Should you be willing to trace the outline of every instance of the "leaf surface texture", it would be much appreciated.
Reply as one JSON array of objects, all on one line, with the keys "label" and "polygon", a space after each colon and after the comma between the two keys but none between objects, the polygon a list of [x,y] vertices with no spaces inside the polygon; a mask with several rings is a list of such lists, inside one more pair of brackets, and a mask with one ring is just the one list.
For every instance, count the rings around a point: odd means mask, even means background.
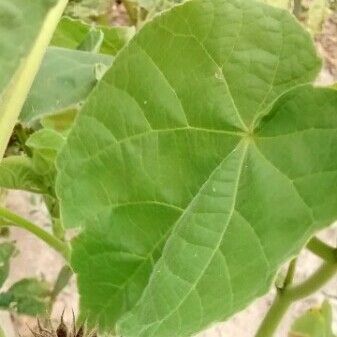
[{"label": "leaf surface texture", "polygon": [[252,1],[234,0],[192,0],[161,15],[145,26],[118,55],[113,65],[90,96],[79,116],[58,159],[59,174],[57,188],[61,203],[62,217],[66,227],[82,227],[83,231],[73,244],[72,264],[78,275],[82,313],[89,316],[90,324],[98,323],[103,330],[113,330],[117,321],[117,331],[125,337],[181,337],[191,335],[213,323],[227,318],[267,291],[278,268],[299,250],[316,230],[330,224],[337,216],[337,165],[335,160],[337,153],[337,96],[335,90],[315,88],[308,84],[316,77],[321,65],[309,36],[288,12]]}]

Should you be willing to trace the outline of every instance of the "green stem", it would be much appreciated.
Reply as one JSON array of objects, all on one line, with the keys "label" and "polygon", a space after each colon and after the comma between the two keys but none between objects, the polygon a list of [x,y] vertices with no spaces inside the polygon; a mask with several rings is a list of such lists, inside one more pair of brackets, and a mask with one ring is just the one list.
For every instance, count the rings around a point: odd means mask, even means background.
[{"label": "green stem", "polygon": [[290,263],[289,265],[287,274],[285,279],[283,285],[282,289],[284,289],[291,285],[293,281],[295,275],[297,259],[295,257]]},{"label": "green stem", "polygon": [[285,291],[286,297],[290,299],[293,302],[300,300],[307,297],[321,289],[324,285],[336,275],[337,271],[337,262],[333,263],[325,263],[313,274],[306,280],[302,283],[296,286],[291,287]]},{"label": "green stem", "polygon": [[256,332],[256,337],[272,337],[277,329],[282,319],[292,303],[286,297],[281,295],[281,291],[279,289],[272,305],[266,315],[257,333]]},{"label": "green stem", "polygon": [[61,241],[49,233],[42,229],[38,226],[16,214],[5,208],[0,207],[0,217],[8,221],[7,225],[13,226],[24,229],[28,231],[36,236],[53,248],[58,252],[69,262],[70,250],[68,244]]},{"label": "green stem", "polygon": [[337,259],[337,250],[334,248],[328,245],[324,242],[315,237],[311,239],[306,248],[314,254],[316,255],[327,262],[332,263],[334,263]]},{"label": "green stem", "polygon": [[335,259],[334,263],[325,263],[312,275],[305,281],[299,285],[283,289],[279,289],[275,299],[272,305],[264,319],[255,337],[272,337],[276,331],[282,319],[289,308],[293,303],[310,295],[317,291],[333,277],[337,274],[337,262]]}]

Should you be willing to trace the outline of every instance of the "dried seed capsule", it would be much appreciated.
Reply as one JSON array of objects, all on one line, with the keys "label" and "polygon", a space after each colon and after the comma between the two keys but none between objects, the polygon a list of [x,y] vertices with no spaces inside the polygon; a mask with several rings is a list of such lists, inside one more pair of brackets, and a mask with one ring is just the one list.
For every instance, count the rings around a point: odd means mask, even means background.
[{"label": "dried seed capsule", "polygon": [[75,336],[76,337],[83,337],[84,335],[84,325],[82,324],[79,328]]},{"label": "dried seed capsule", "polygon": [[50,337],[54,336],[53,331],[51,330],[49,330],[43,327],[39,319],[37,319],[37,324],[39,335],[41,337]]},{"label": "dried seed capsule", "polygon": [[63,312],[61,316],[61,320],[59,325],[56,330],[56,333],[57,337],[68,337],[68,329],[63,320],[64,310],[63,311]]}]

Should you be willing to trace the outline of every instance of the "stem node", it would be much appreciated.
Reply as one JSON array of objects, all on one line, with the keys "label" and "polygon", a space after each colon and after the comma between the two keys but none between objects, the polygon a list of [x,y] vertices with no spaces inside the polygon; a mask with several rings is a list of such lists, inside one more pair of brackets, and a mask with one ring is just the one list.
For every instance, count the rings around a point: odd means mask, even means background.
[{"label": "stem node", "polygon": [[317,271],[313,273],[310,277],[299,285],[291,286],[295,271],[295,267],[296,259],[292,261],[289,266],[288,271],[283,287],[277,289],[277,293],[273,303],[265,317],[256,334],[256,337],[273,337],[285,314],[292,304],[297,301],[309,296],[317,291],[329,281],[337,272],[337,250],[333,248],[316,238],[313,238],[308,244],[307,248],[325,261]]}]

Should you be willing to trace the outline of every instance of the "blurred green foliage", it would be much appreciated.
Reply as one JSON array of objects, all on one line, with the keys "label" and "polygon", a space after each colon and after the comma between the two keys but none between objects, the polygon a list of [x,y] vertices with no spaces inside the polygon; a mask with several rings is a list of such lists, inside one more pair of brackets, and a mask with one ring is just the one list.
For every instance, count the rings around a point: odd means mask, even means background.
[{"label": "blurred green foliage", "polygon": [[328,301],[325,301],[320,308],[314,308],[310,309],[304,314],[295,321],[293,325],[289,334],[289,337],[335,337],[332,330],[332,320],[333,322],[332,308]]}]

